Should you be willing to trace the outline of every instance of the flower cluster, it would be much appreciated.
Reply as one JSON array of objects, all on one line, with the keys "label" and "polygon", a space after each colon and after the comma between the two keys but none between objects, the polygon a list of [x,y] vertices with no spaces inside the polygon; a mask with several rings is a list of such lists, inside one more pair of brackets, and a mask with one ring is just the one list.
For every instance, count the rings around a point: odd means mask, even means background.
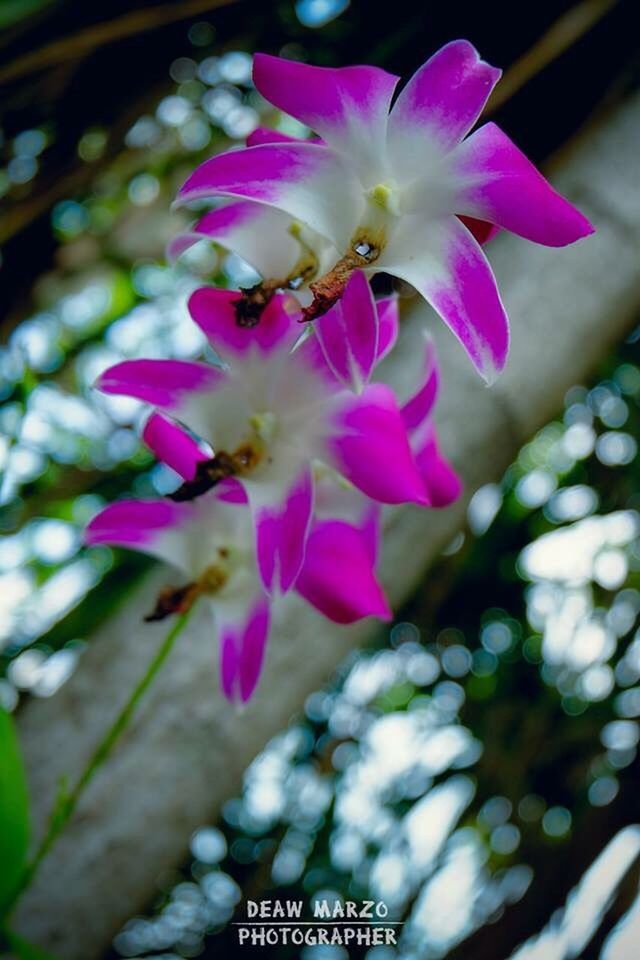
[{"label": "flower cluster", "polygon": [[204,236],[245,258],[263,278],[253,289],[233,291],[204,286],[191,296],[188,310],[215,350],[217,363],[148,359],[126,361],[108,369],[96,384],[104,392],[138,398],[153,408],[142,436],[155,455],[178,473],[184,482],[168,500],[114,502],[93,519],[87,530],[87,542],[117,544],[153,554],[176,566],[187,582],[160,594],[152,619],[188,609],[199,597],[211,604],[220,640],[222,689],[229,699],[246,701],[254,692],[262,665],[272,606],[292,590],[330,619],[345,624],[370,615],[387,620],[391,614],[375,571],[382,504],[448,505],[460,494],[460,481],[440,451],[432,416],[438,389],[438,369],[432,345],[426,336],[419,371],[403,399],[383,380],[381,363],[399,338],[399,313],[395,297],[374,300],[368,277],[380,270],[409,282],[435,307],[486,379],[505,365],[509,327],[482,244],[500,227],[546,245],[563,246],[592,231],[584,217],[559,195],[494,124],[487,124],[467,138],[499,76],[465,40],[445,46],[415,74],[389,109],[397,78],[373,67],[318,68],[262,55],[255,57],[254,81],[262,95],[319,135],[303,142],[263,129],[253,134],[247,147],[215,156],[195,171],[180,191],[179,203],[222,197],[222,202],[170,245],[174,257]]}]

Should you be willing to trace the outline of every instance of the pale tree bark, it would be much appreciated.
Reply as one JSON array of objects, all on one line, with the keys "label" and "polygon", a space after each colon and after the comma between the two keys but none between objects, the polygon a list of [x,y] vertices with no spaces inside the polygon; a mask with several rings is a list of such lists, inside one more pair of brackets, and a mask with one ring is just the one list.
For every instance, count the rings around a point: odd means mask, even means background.
[{"label": "pale tree bark", "polygon": [[[350,649],[365,642],[373,629],[369,623],[349,630],[330,625],[294,599],[283,605],[270,643],[265,673],[256,698],[242,714],[227,706],[217,690],[216,645],[209,622],[195,616],[122,742],[88,789],[72,822],[53,850],[17,909],[17,930],[67,960],[90,960],[103,952],[122,921],[147,905],[159,873],[184,859],[191,830],[215,817],[222,802],[239,789],[243,770],[270,737],[301,709],[307,694],[323,683]],[[636,97],[557,157],[550,176],[596,223],[598,234],[562,251],[546,249],[512,237],[498,237],[489,250],[512,321],[513,343],[507,371],[491,389],[483,386],[457,342],[427,308],[414,299],[407,303],[404,320],[407,344],[393,355],[393,376],[401,382],[412,332],[428,323],[436,339],[443,372],[443,389],[437,417],[444,449],[464,476],[466,494],[459,504],[440,513],[399,508],[386,514],[382,574],[395,607],[423,580],[427,567],[462,525],[469,496],[481,485],[499,478],[522,444],[560,409],[567,388],[590,377],[602,359],[631,326],[639,307],[640,192],[637,188],[637,159],[640,100]],[[18,714],[19,730],[27,763],[36,829],[41,832],[62,775],[75,778],[153,654],[167,626],[142,624],[159,586],[167,581],[167,571],[154,571],[129,604],[94,635],[75,675],[51,700],[32,701]]]}]

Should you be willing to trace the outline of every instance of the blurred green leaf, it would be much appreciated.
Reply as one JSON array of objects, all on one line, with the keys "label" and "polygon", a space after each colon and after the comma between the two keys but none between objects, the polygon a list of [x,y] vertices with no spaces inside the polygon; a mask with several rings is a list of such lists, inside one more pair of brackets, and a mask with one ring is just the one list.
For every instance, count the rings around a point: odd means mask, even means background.
[{"label": "blurred green leaf", "polygon": [[4,0],[0,5],[0,27],[6,27],[22,19],[51,4],[54,0]]},{"label": "blurred green leaf", "polygon": [[19,960],[55,960],[53,955],[30,943],[7,929],[3,934],[11,950],[10,957],[15,957]]},{"label": "blurred green leaf", "polygon": [[25,866],[29,840],[28,794],[25,774],[17,738],[11,716],[0,708],[0,863],[3,867],[0,871],[0,916],[11,904]]}]

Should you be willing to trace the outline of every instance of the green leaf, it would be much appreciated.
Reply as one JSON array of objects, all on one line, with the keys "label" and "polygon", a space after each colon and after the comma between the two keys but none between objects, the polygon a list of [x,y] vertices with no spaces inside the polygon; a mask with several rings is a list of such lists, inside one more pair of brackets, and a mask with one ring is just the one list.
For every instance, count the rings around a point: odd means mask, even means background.
[{"label": "green leaf", "polygon": [[0,6],[0,27],[6,27],[27,17],[41,9],[51,4],[54,0],[5,0]]},{"label": "green leaf", "polygon": [[29,821],[27,784],[18,742],[12,718],[7,712],[0,708],[0,865],[0,917],[4,914],[11,904],[19,885],[25,866],[29,841]]},{"label": "green leaf", "polygon": [[55,957],[37,946],[28,942],[21,937],[9,930],[4,930],[3,934],[11,950],[10,956],[16,958],[16,960],[56,960]]}]

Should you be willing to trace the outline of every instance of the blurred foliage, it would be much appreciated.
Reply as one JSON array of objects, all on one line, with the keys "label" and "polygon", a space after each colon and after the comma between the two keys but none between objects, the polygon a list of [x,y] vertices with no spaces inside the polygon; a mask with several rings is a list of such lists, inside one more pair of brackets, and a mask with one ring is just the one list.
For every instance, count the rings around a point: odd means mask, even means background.
[{"label": "blurred foliage", "polygon": [[0,10],[0,27],[6,28],[23,19],[54,0],[3,0]]},{"label": "blurred foliage", "polygon": [[3,828],[0,834],[0,862],[2,866],[0,873],[0,918],[7,905],[11,902],[25,866],[29,839],[29,826],[27,786],[18,744],[11,716],[0,707],[0,822]]},{"label": "blurred foliage", "polygon": [[5,935],[9,946],[12,952],[12,957],[16,960],[57,960],[51,954],[30,943],[23,938],[11,931],[6,931]]}]

